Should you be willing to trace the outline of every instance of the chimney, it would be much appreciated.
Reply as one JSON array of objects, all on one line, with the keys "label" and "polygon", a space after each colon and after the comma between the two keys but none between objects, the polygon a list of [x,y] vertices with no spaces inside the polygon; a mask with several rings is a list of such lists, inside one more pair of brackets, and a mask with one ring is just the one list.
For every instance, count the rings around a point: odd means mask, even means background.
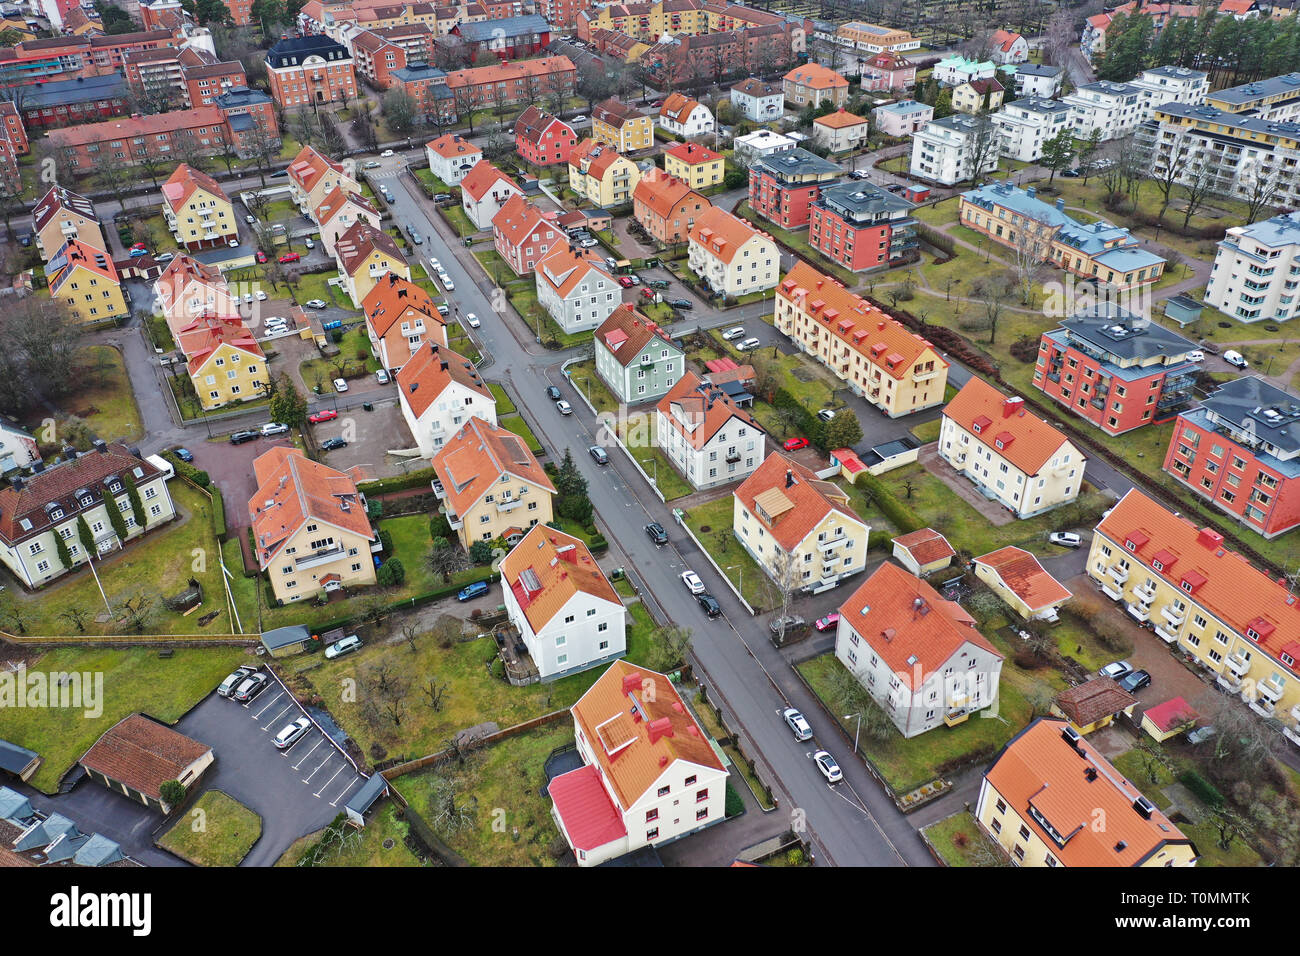
[{"label": "chimney", "polygon": [[662,717],[648,723],[647,728],[649,735],[649,743],[652,744],[665,737],[674,737],[671,719],[667,717]]},{"label": "chimney", "polygon": [[1062,198],[1058,198],[1055,202],[1055,207],[1057,211],[1064,211],[1065,204],[1065,200],[1062,196]]},{"label": "chimney", "polygon": [[1003,405],[1003,418],[1008,418],[1023,409],[1024,399],[1020,397],[1011,397],[1004,400]]},{"label": "chimney", "polygon": [[789,488],[793,486],[795,482],[794,478],[793,471],[787,468],[786,476],[786,480],[785,487]]},{"label": "chimney", "polygon": [[100,439],[94,439],[93,444],[94,448],[102,454],[107,454],[108,448],[107,443]]},{"label": "chimney", "polygon": [[23,480],[22,475],[14,475],[13,480],[14,491],[23,491]]},{"label": "chimney", "polygon": [[1031,186],[1026,189],[1027,198],[1032,199],[1036,198],[1036,187]]},{"label": "chimney", "polygon": [[622,693],[627,694],[632,692],[641,688],[642,684],[642,677],[639,671],[624,675],[622,682]]},{"label": "chimney", "polygon": [[1207,527],[1200,530],[1198,537],[1198,543],[1204,547],[1212,551],[1217,550],[1222,546],[1223,540],[1223,535]]}]

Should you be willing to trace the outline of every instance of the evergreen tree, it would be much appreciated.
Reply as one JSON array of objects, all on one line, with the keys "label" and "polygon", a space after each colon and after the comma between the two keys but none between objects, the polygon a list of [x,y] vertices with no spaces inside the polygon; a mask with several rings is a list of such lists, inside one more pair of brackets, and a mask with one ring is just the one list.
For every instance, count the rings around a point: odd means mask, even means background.
[{"label": "evergreen tree", "polygon": [[863,439],[863,431],[856,414],[847,408],[842,408],[826,426],[825,435],[826,444],[829,449],[851,448]]},{"label": "evergreen tree", "polygon": [[96,554],[94,537],[83,515],[79,515],[77,521],[77,530],[82,549],[85,553],[86,557],[88,561]]},{"label": "evergreen tree", "polygon": [[105,510],[107,511],[110,523],[115,533],[121,542],[125,542],[127,534],[127,527],[120,508],[114,499],[109,498],[105,502]]},{"label": "evergreen tree", "polygon": [[124,482],[126,486],[128,499],[136,525],[142,532],[146,526],[146,517],[141,498],[136,483],[132,474],[128,472],[124,477]]},{"label": "evergreen tree", "polygon": [[61,535],[56,534],[56,545],[57,555],[60,562],[65,570],[70,570],[73,565],[72,557],[66,543]]}]

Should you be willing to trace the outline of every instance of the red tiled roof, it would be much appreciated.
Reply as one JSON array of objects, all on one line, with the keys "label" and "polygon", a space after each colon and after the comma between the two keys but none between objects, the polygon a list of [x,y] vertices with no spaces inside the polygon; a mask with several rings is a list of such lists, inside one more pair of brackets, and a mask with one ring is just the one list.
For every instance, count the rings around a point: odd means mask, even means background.
[{"label": "red tiled roof", "polygon": [[666,343],[672,343],[666,331],[636,310],[632,304],[624,303],[615,309],[595,331],[594,340],[603,344],[618,363],[626,367],[654,337],[658,337]]},{"label": "red tiled roof", "polygon": [[932,562],[955,556],[956,552],[941,533],[933,529],[924,528],[917,531],[895,537],[892,544],[906,548],[920,567]]},{"label": "red tiled roof", "polygon": [[733,418],[763,434],[762,426],[745,410],[736,405],[722,389],[712,387],[692,371],[687,371],[656,405],[656,410],[662,417],[661,421],[681,435],[683,439],[695,449],[703,448]]},{"label": "red tiled roof", "polygon": [[722,155],[700,144],[692,143],[679,143],[666,150],[665,153],[689,165],[698,165],[713,162],[722,159]]},{"label": "red tiled roof", "polygon": [[547,790],[553,801],[571,845],[577,850],[590,851],[626,837],[627,833],[621,813],[615,806],[603,784],[601,774],[595,765],[588,765],[556,777],[549,783]]},{"label": "red tiled roof", "polygon": [[537,459],[519,437],[506,429],[494,428],[484,420],[473,417],[454,434],[432,460],[432,465],[445,490],[452,510],[462,516],[506,474],[521,478],[550,493],[555,494],[554,486]]},{"label": "red tiled roof", "polygon": [[1022,600],[1031,611],[1038,611],[1065,601],[1072,596],[1071,592],[1042,567],[1034,555],[1017,547],[1009,546],[973,559],[978,563],[994,570],[1008,588]]},{"label": "red tiled roof", "polygon": [[463,192],[476,202],[481,200],[499,181],[503,180],[518,192],[520,188],[511,178],[502,172],[490,162],[486,160],[479,160],[462,181],[460,185]]},{"label": "red tiled roof", "polygon": [[335,247],[336,255],[349,275],[354,274],[374,252],[382,253],[401,265],[407,265],[407,261],[401,252],[392,236],[380,229],[376,229],[364,220],[358,220],[339,237]]},{"label": "red tiled roof", "polygon": [[1183,697],[1178,696],[1147,709],[1143,714],[1143,719],[1150,719],[1155,726],[1163,732],[1168,732],[1194,721],[1200,717],[1199,713],[1187,703]]},{"label": "red tiled roof", "polygon": [[1082,728],[1108,717],[1112,717],[1137,703],[1136,698],[1126,692],[1111,678],[1098,677],[1058,693],[1055,699],[1057,707],[1075,727]]},{"label": "red tiled roof", "polygon": [[[811,470],[777,452],[772,452],[760,465],[734,492],[734,497],[775,540],[787,552],[793,551],[831,512],[838,512],[845,518],[866,528],[863,522],[849,506],[847,494],[833,483],[817,479]],[[763,517],[755,501],[771,491],[778,491],[790,507],[780,513]]]},{"label": "red tiled roof", "polygon": [[401,398],[419,419],[450,385],[457,384],[469,389],[490,400],[492,395],[469,360],[449,348],[440,346],[435,342],[425,342],[397,372],[396,381]]},{"label": "red tiled roof", "polygon": [[263,570],[267,568],[279,550],[309,518],[330,524],[370,540],[375,537],[354,480],[346,474],[321,463],[307,459],[300,449],[278,445],[254,460],[254,472],[258,486],[248,503],[258,560]]},{"label": "red tiled roof", "polygon": [[160,788],[165,781],[178,779],[187,767],[211,752],[210,747],[137,713],[126,717],[104,734],[78,761],[82,766],[154,799],[161,799]]},{"label": "red tiled roof", "polygon": [[448,133],[429,142],[426,147],[444,158],[450,159],[458,157],[482,156],[482,150],[456,133]]}]

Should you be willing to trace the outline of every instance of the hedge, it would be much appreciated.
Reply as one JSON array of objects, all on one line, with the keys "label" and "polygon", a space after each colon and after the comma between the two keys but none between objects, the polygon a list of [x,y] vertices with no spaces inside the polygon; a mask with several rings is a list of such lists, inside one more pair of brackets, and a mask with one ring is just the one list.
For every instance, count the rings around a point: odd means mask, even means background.
[{"label": "hedge", "polygon": [[880,510],[898,529],[900,533],[909,533],[926,527],[925,523],[912,509],[901,502],[875,476],[863,471],[856,480],[871,493],[875,504]]},{"label": "hedge", "polygon": [[435,476],[434,470],[430,467],[410,472],[404,475],[358,483],[357,490],[365,495],[376,495],[403,490],[422,485],[429,485]]},{"label": "hedge", "polygon": [[224,542],[227,537],[227,528],[224,501],[221,491],[217,486],[213,485],[208,488],[212,503],[212,516],[214,532],[219,541]]},{"label": "hedge", "polygon": [[1208,806],[1214,807],[1223,806],[1224,798],[1220,792],[1194,769],[1188,769],[1178,776],[1179,782],[1188,788],[1194,795]]},{"label": "hedge", "polygon": [[950,237],[918,221],[913,228],[917,236],[926,243],[941,250],[950,258],[956,256],[956,247],[954,242]]},{"label": "hedge", "polygon": [[773,407],[779,410],[784,409],[793,409],[799,413],[799,420],[798,427],[802,434],[806,437],[822,452],[826,452],[826,424],[801,403],[784,388],[778,388],[774,393],[771,403]]},{"label": "hedge", "polygon": [[164,451],[162,455],[173,467],[177,474],[181,475],[193,483],[205,489],[211,485],[211,479],[207,472],[196,468],[180,459],[171,451]]}]

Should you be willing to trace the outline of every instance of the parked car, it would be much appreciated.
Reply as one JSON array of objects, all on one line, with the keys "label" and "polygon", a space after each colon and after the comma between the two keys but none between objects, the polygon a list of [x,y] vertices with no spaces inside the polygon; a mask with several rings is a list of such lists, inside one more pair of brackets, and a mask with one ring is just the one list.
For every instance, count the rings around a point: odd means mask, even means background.
[{"label": "parked car", "polygon": [[243,296],[243,303],[247,305],[251,305],[254,301],[254,297],[252,293],[245,293]]},{"label": "parked car", "polygon": [[441,272],[438,276],[439,281],[446,291],[450,292],[455,290],[455,283],[446,272]]},{"label": "parked car", "polygon": [[1071,532],[1053,532],[1049,534],[1049,542],[1061,546],[1071,548],[1077,548],[1081,546],[1083,540],[1081,535]]},{"label": "parked car", "polygon": [[308,717],[302,716],[283,728],[274,739],[274,747],[282,750],[287,749],[300,740],[310,731],[312,725]]},{"label": "parked car", "polygon": [[857,180],[869,179],[869,173],[864,170],[855,170],[850,173],[850,178]]},{"label": "parked car", "polygon": [[603,466],[609,464],[609,459],[608,455],[603,448],[594,445],[589,447],[588,451],[597,464]]},{"label": "parked car", "polygon": [[569,121],[569,125],[573,126],[588,123],[588,118],[584,115],[579,115],[575,116]]},{"label": "parked car", "polygon": [[155,262],[162,263],[170,262],[175,256],[175,254],[171,252],[166,252],[154,257]]},{"label": "parked car", "polygon": [[256,219],[253,215],[249,214],[244,216],[244,220],[246,224],[254,224],[258,221]]},{"label": "parked car", "polygon": [[257,440],[260,436],[261,432],[250,430],[242,430],[232,433],[229,440],[231,444],[237,445],[251,441]]},{"label": "parked car", "polygon": [[1198,349],[1192,351],[1187,354],[1187,361],[1194,362],[1201,362],[1205,360],[1205,354],[1203,350]]},{"label": "parked car", "polygon": [[238,668],[226,678],[222,682],[217,689],[218,696],[229,698],[238,685],[258,670],[256,666],[243,665]]},{"label": "parked car", "polygon": [[1241,353],[1234,350],[1226,350],[1223,354],[1223,360],[1229,364],[1239,369],[1243,370],[1249,367],[1249,363]]},{"label": "parked car", "polygon": [[339,414],[333,410],[322,410],[308,416],[309,423],[317,424],[336,419]]},{"label": "parked car", "polygon": [[572,414],[572,406],[565,400],[560,400],[555,403],[557,408],[561,415],[568,415]]},{"label": "parked car", "polygon": [[1119,686],[1124,690],[1131,694],[1150,686],[1152,679],[1150,673],[1144,670],[1136,670],[1126,675],[1118,681]]},{"label": "parked car", "polygon": [[680,577],[684,584],[693,595],[705,592],[705,587],[702,581],[695,572],[688,570],[682,573]]},{"label": "parked car", "polygon": [[831,612],[816,621],[814,625],[819,632],[823,632],[836,626],[840,618],[839,612]]},{"label": "parked car", "polygon": [[553,401],[557,401],[561,399],[562,395],[558,387],[553,385],[548,385],[545,390],[547,398]]},{"label": "parked car", "polygon": [[382,165],[377,161],[371,160],[363,164],[363,169],[371,169],[380,167]]},{"label": "parked car", "polygon": [[778,634],[788,633],[806,625],[806,621],[801,616],[795,615],[789,615],[775,617],[769,624],[769,628],[773,634]]},{"label": "parked car", "polygon": [[458,601],[464,602],[487,593],[489,589],[489,584],[485,581],[479,581],[471,584],[460,590],[457,595]]},{"label": "parked car", "polygon": [[133,249],[128,252],[128,257],[135,258],[146,256],[148,253],[146,249]]},{"label": "parked car", "polygon": [[640,296],[645,299],[652,300],[656,297],[656,293],[652,289],[646,288],[640,289]]},{"label": "parked car", "polygon": [[275,422],[269,422],[262,425],[260,431],[262,436],[267,437],[288,432],[290,427],[287,424]]},{"label": "parked car", "polygon": [[269,684],[270,678],[265,672],[258,672],[249,675],[238,687],[231,697],[236,701],[242,703],[247,703],[256,697]]},{"label": "parked car", "polygon": [[1100,669],[1099,675],[1117,681],[1133,671],[1132,665],[1126,660],[1121,660],[1109,664]]},{"label": "parked car", "polygon": [[447,316],[450,312],[448,305],[444,302],[439,302],[436,307],[440,316]]},{"label": "parked car", "polygon": [[632,288],[635,284],[629,276],[622,276],[617,280],[620,285],[625,288]]},{"label": "parked car", "polygon": [[794,734],[797,741],[805,741],[813,737],[813,730],[805,718],[797,709],[789,708],[782,713],[783,718]]},{"label": "parked car", "polygon": [[830,784],[840,782],[843,778],[842,772],[834,758],[827,752],[823,750],[815,753],[813,758],[819,770]]},{"label": "parked car", "polygon": [[466,313],[466,322],[469,327],[477,329],[481,326],[481,322],[478,318],[475,313]]},{"label": "parked car", "polygon": [[691,310],[694,308],[693,303],[686,299],[674,299],[672,300],[666,300],[669,305],[675,308],[685,310]]},{"label": "parked car", "polygon": [[792,451],[809,447],[809,440],[800,436],[795,438],[787,439],[782,446],[785,451]]},{"label": "parked car", "polygon": [[835,411],[830,409],[825,409],[823,408],[817,412],[817,417],[824,422],[830,422],[835,416]]},{"label": "parked car", "polygon": [[267,301],[268,295],[264,292],[259,290],[254,293],[254,297],[256,301]]},{"label": "parked car", "polygon": [[730,341],[736,339],[741,338],[745,336],[745,328],[742,326],[736,326],[725,331],[722,336],[724,340]]},{"label": "parked car", "polygon": [[327,439],[321,443],[321,448],[325,450],[338,450],[347,447],[347,441],[340,437],[333,437]]},{"label": "parked car", "polygon": [[267,257],[264,252],[259,250],[256,254],[255,258],[257,262],[263,264],[267,262]]},{"label": "parked car", "polygon": [[363,646],[361,639],[356,635],[350,635],[330,645],[325,651],[325,657],[328,659],[333,659],[356,650]]},{"label": "parked car", "polygon": [[387,149],[380,153],[381,158],[386,158],[394,156],[394,151],[391,149]]},{"label": "parked car", "polygon": [[312,237],[306,237],[304,241],[305,247],[309,250],[315,249],[315,243]]},{"label": "parked car", "polygon": [[416,246],[422,245],[424,241],[419,233],[412,229],[409,233],[411,241]]},{"label": "parked car", "polygon": [[593,237],[579,241],[579,246],[585,249],[592,248],[600,244]]},{"label": "parked car", "polygon": [[389,376],[386,370],[381,368],[376,371],[376,377],[379,384],[387,384],[389,381]]},{"label": "parked car", "polygon": [[714,597],[706,592],[695,595],[697,602],[705,612],[707,617],[712,618],[719,616],[723,611]]},{"label": "parked car", "polygon": [[668,536],[662,525],[657,522],[653,522],[644,526],[644,529],[648,537],[657,545],[662,545],[668,543]]},{"label": "parked car", "polygon": [[335,391],[340,393],[347,392],[349,387],[345,379],[339,378],[335,378],[332,383]]},{"label": "parked car", "polygon": [[436,203],[441,204],[450,203],[453,198],[451,194],[445,193],[438,193],[440,194],[435,194],[433,198]]},{"label": "parked car", "polygon": [[1079,169],[1066,169],[1059,174],[1064,178],[1079,178],[1083,175]]},{"label": "parked car", "polygon": [[194,459],[193,454],[187,449],[183,447],[179,447],[173,450],[177,458],[186,463],[192,463]]},{"label": "parked car", "polygon": [[743,352],[759,348],[762,342],[756,337],[750,337],[738,343],[735,347],[739,351]]},{"label": "parked car", "polygon": [[301,259],[301,254],[296,252],[291,252],[280,255],[278,259],[278,263],[285,264],[297,262]]},{"label": "parked car", "polygon": [[886,185],[885,190],[895,193],[901,192],[905,190],[906,186],[894,183]]},{"label": "parked car", "polygon": [[142,242],[137,242],[128,247],[132,250],[145,250],[147,247],[146,243]]}]

